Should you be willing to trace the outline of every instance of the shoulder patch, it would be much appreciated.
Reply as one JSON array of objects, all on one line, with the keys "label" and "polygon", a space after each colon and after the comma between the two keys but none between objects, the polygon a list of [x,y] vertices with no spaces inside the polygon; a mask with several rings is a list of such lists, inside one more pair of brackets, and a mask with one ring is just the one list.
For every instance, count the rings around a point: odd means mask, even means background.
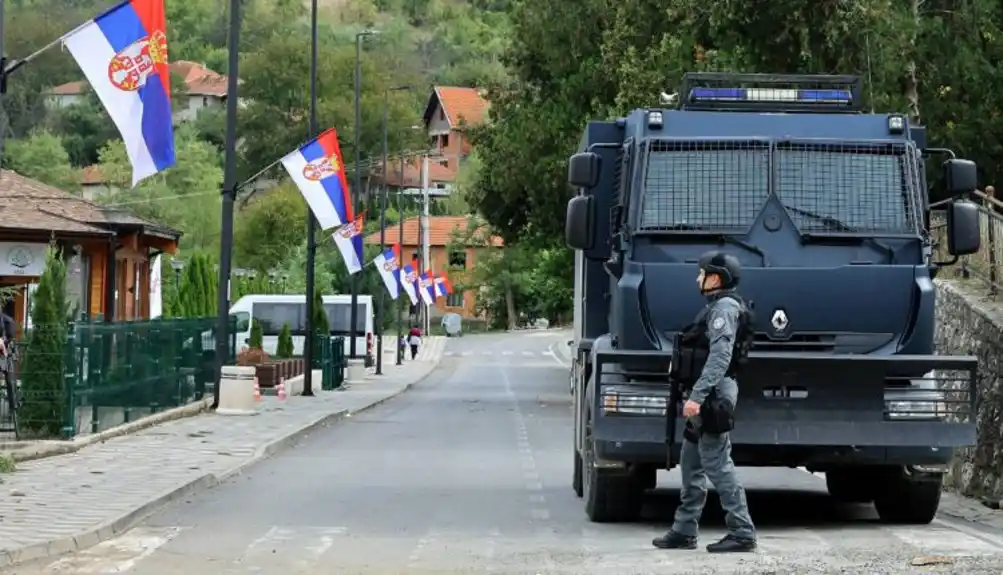
[{"label": "shoulder patch", "polygon": [[724,328],[725,324],[725,319],[719,315],[718,317],[714,318],[711,324],[711,328],[714,330],[720,330]]}]

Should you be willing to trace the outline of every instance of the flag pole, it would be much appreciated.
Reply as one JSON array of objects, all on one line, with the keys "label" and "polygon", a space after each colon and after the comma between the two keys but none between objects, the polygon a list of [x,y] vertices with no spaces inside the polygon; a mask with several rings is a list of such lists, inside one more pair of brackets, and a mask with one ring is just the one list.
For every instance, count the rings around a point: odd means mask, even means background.
[{"label": "flag pole", "polygon": [[236,169],[236,123],[238,107],[238,83],[240,16],[241,0],[231,0],[228,47],[228,79],[227,96],[224,179],[222,193],[222,210],[218,295],[218,321],[216,339],[216,356],[214,396],[212,408],[219,407],[222,367],[229,355],[229,298],[232,255],[234,207],[236,192],[238,187]]},{"label": "flag pole", "polygon": [[[405,249],[403,199],[405,159],[403,155],[400,159],[400,183],[397,197],[399,233],[398,242],[400,253],[398,267],[403,270]],[[396,354],[396,365],[402,365],[404,351],[399,342],[403,337],[402,321],[403,305],[403,301],[399,294],[397,306],[397,312],[396,325],[397,329]],[[400,281],[400,290],[403,291],[403,281]]]},{"label": "flag pole", "polygon": [[[307,227],[306,225],[307,243],[306,266],[306,303],[305,332],[303,352],[305,369],[302,396],[313,396],[312,383],[315,330],[314,321],[314,302],[316,290],[316,284],[315,264],[317,248],[316,239],[316,230],[317,224],[312,210],[307,209]],[[309,135],[314,138],[318,132],[317,107],[317,101],[318,33],[318,0],[311,0],[311,55],[309,76],[310,86],[309,119]],[[325,337],[330,337],[329,332]]]}]

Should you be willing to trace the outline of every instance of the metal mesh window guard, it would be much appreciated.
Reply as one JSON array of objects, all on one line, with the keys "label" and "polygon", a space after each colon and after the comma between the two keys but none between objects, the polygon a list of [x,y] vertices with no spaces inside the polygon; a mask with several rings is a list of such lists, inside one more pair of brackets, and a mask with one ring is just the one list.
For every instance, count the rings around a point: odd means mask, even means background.
[{"label": "metal mesh window guard", "polygon": [[844,233],[848,232],[912,234],[918,232],[913,178],[907,164],[913,159],[905,146],[880,146],[864,144],[795,143],[777,143],[775,155],[775,193],[800,231],[808,233]]},{"label": "metal mesh window guard", "polygon": [[648,154],[641,217],[641,230],[673,229],[693,229],[735,232],[744,232],[755,221],[769,194],[769,144],[765,142],[687,142],[653,141]]}]

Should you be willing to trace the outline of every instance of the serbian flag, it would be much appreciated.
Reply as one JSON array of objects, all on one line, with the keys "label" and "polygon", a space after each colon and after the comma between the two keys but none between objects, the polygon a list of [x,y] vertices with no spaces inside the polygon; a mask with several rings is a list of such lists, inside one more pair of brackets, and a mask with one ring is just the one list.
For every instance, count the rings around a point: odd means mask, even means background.
[{"label": "serbian flag", "polygon": [[425,303],[430,306],[433,304],[436,298],[434,283],[430,276],[430,273],[427,271],[421,274],[418,279],[419,287],[418,291],[420,296]]},{"label": "serbian flag", "polygon": [[336,129],[332,128],[285,157],[281,161],[300,191],[318,222],[322,230],[328,230],[352,222],[354,217],[350,193],[346,177]]},{"label": "serbian flag", "polygon": [[402,266],[400,276],[401,286],[410,299],[412,305],[417,305],[418,301],[417,288],[418,279],[416,269],[416,265],[413,263]]},{"label": "serbian flag", "polygon": [[392,299],[397,299],[399,295],[400,275],[400,270],[399,266],[400,258],[400,250],[398,245],[395,244],[389,248],[375,258],[374,262],[387,289]]},{"label": "serbian flag", "polygon": [[335,244],[342,255],[349,273],[354,274],[362,270],[363,264],[363,244],[362,244],[364,225],[364,212],[354,221],[344,225],[339,228],[334,232],[333,237]]},{"label": "serbian flag", "polygon": [[64,37],[63,44],[76,61],[120,133],[132,168],[132,186],[149,177],[176,164],[172,117],[164,0],[132,0],[118,4]]},{"label": "serbian flag", "polygon": [[451,283],[443,271],[440,275],[433,278],[437,294],[443,296],[451,294],[453,290]]}]

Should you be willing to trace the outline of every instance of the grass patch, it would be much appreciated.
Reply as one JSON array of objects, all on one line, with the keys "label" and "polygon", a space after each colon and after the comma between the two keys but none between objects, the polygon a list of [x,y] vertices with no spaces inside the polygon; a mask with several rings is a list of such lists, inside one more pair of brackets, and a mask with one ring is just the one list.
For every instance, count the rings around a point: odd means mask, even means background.
[{"label": "grass patch", "polygon": [[12,473],[16,471],[16,464],[13,458],[8,454],[0,454],[0,474],[7,473]]}]

